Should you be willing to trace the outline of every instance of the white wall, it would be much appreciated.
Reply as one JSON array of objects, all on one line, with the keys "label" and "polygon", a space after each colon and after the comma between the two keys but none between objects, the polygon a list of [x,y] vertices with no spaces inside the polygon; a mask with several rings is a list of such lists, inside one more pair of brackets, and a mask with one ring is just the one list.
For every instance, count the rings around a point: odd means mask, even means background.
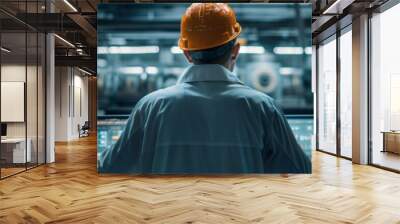
[{"label": "white wall", "polygon": [[[69,67],[56,67],[56,78],[55,109],[56,128],[55,139],[57,141],[70,141],[79,138],[78,128],[78,124],[82,126],[86,120],[88,122],[88,77],[75,68]],[[79,105],[81,106],[81,112],[80,114]]]},{"label": "white wall", "polygon": [[[25,67],[25,65],[11,64],[6,64],[1,66],[1,81],[11,81],[26,82],[25,78],[26,74],[26,68],[30,75],[34,69],[37,69],[32,66]],[[25,122],[7,122],[7,137],[25,137]],[[36,98],[36,89],[28,88],[27,97],[28,104],[33,101],[32,98]],[[36,121],[36,114],[28,113],[28,122]],[[28,128],[34,126],[29,123]],[[7,108],[1,108],[1,110],[7,110]],[[36,103],[35,105],[30,105],[36,107]],[[33,84],[36,85],[36,82]],[[31,91],[28,90],[33,90]]]},{"label": "white wall", "polygon": [[[44,115],[44,96],[45,90],[43,89],[44,85],[44,76],[41,66],[35,66],[15,63],[13,64],[3,64],[1,67],[1,82],[24,82],[26,86],[26,108],[25,103],[20,112],[27,114],[26,120],[22,122],[6,122],[7,126],[7,137],[12,138],[25,138],[26,135],[29,140],[30,146],[32,153],[32,161],[35,162],[38,157],[40,163],[44,163],[44,159],[45,141],[44,136],[45,132],[44,128],[45,124]],[[3,107],[0,109],[4,112],[12,113],[12,111],[6,111],[13,109],[9,107]],[[22,90],[21,94],[24,94],[24,90]],[[2,98],[7,96],[2,95]]]},{"label": "white wall", "polygon": [[65,67],[56,67],[55,70],[55,141],[67,141],[69,138],[68,134],[69,130],[68,120],[69,114],[69,104],[68,102],[69,98],[68,94],[69,90],[70,79],[69,74],[69,68]]},{"label": "white wall", "polygon": [[[14,64],[14,65],[8,64],[10,65],[2,65],[1,68],[1,81],[17,81],[26,82],[25,78],[26,70],[25,64],[23,65]],[[23,122],[19,122],[15,123],[8,123],[7,126],[7,136],[10,137],[25,137],[25,123]],[[1,110],[6,110],[6,108],[1,108]]]},{"label": "white wall", "polygon": [[71,96],[74,101],[75,102],[71,102],[71,106],[73,106],[73,108],[71,108],[72,113],[71,126],[72,127],[71,132],[72,138],[78,138],[79,136],[78,129],[78,125],[82,126],[85,122],[86,121],[88,121],[88,80],[87,76],[82,76],[82,72],[77,74],[77,70],[74,70],[74,80],[73,85],[74,87],[72,92],[73,96]]}]

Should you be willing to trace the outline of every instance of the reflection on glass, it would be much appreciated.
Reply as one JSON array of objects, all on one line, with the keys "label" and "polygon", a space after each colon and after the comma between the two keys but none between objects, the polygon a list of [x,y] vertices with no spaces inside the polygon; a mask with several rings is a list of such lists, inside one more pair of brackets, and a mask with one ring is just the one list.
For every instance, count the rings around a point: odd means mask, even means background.
[{"label": "reflection on glass", "polygon": [[336,153],[336,39],[332,37],[332,40],[324,44],[319,46],[318,51],[318,94],[318,109],[319,113],[318,120],[318,145],[319,149],[332,153]]},{"label": "reflection on glass", "polygon": [[400,34],[394,27],[398,27],[398,21],[400,21],[400,5],[397,5],[380,14],[376,14],[372,19],[372,53],[372,75],[371,86],[372,90],[371,99],[372,141],[372,163],[393,169],[400,170],[400,112],[399,108],[400,84],[400,64],[398,60],[398,54],[400,51],[400,46],[399,42]]},{"label": "reflection on glass", "polygon": [[341,35],[340,40],[340,98],[340,104],[341,138],[340,136],[341,145],[340,149],[341,151],[341,155],[347,157],[352,158],[352,34],[351,30]]}]

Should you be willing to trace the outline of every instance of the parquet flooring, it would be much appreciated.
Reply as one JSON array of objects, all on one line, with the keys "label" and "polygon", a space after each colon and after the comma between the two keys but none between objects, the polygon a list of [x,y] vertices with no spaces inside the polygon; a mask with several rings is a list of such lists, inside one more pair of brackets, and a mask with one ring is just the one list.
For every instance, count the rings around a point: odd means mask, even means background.
[{"label": "parquet flooring", "polygon": [[277,175],[206,176],[146,176],[98,175],[96,171],[96,141],[93,136],[67,144],[56,144],[56,163],[40,167],[0,181],[0,223],[214,223],[374,223],[400,223],[400,175],[368,166],[353,165],[351,162],[318,152],[313,152],[313,174],[284,177]]},{"label": "parquet flooring", "polygon": [[3,178],[3,176],[6,177],[14,174],[25,170],[25,166],[24,168],[1,168],[1,174]]}]

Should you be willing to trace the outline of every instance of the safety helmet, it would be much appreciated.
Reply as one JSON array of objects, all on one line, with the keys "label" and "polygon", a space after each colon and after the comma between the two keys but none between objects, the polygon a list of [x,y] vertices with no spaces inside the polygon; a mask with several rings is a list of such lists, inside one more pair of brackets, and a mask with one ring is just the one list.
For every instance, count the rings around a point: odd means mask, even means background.
[{"label": "safety helmet", "polygon": [[181,20],[181,32],[179,40],[179,47],[183,50],[187,50],[191,51],[202,50],[217,47],[226,43],[236,38],[240,34],[241,30],[240,24],[236,20],[235,12],[226,4],[222,3],[193,3],[186,11]]}]

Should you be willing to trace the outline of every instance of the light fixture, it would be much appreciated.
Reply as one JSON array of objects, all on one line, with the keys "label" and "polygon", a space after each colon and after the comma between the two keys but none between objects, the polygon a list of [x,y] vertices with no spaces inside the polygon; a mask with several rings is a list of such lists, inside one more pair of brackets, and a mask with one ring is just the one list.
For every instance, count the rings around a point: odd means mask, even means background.
[{"label": "light fixture", "polygon": [[98,54],[142,54],[159,53],[159,47],[157,46],[112,46],[110,47],[98,47],[98,51],[97,49]]},{"label": "light fixture", "polygon": [[305,48],[299,47],[275,47],[273,50],[275,54],[282,55],[302,55],[303,53],[309,55],[313,54],[312,53],[312,47],[303,47]]},{"label": "light fixture", "polygon": [[312,47],[305,47],[304,50],[305,54],[311,55],[312,53]]},{"label": "light fixture", "polygon": [[299,75],[300,73],[299,69],[298,68],[288,67],[282,67],[280,68],[279,69],[279,73],[282,75]]},{"label": "light fixture", "polygon": [[75,48],[75,45],[65,39],[60,36],[56,34],[53,35],[63,42],[69,46],[73,48]]},{"label": "light fixture", "polygon": [[147,73],[151,75],[157,74],[158,72],[158,68],[154,66],[147,66],[145,70],[146,72]]},{"label": "light fixture", "polygon": [[74,12],[78,12],[78,10],[67,0],[63,0],[65,4],[67,4]]},{"label": "light fixture", "polygon": [[240,48],[239,53],[244,54],[264,54],[265,52],[265,48],[261,46],[240,46]]},{"label": "light fixture", "polygon": [[140,74],[141,81],[142,79],[143,81],[147,79],[148,77],[149,76],[145,73],[144,73]]},{"label": "light fixture", "polygon": [[177,46],[174,46],[170,48],[170,52],[173,54],[182,54],[183,52],[184,51]]},{"label": "light fixture", "polygon": [[2,52],[3,51],[7,53],[10,53],[12,51],[6,48],[2,47],[0,48]]},{"label": "light fixture", "polygon": [[93,74],[85,70],[78,67],[78,70],[90,76]]},{"label": "light fixture", "polygon": [[[322,14],[324,15],[329,14],[340,14],[336,11],[338,11],[338,7],[337,9],[339,2],[340,4],[341,0],[337,0],[325,10],[324,11]],[[332,9],[335,9],[333,13],[332,10]]]},{"label": "light fixture", "polygon": [[[241,46],[240,49],[240,53],[245,54],[264,54],[265,52],[265,48],[261,46]],[[174,46],[170,48],[170,52],[173,54],[182,54],[183,52],[178,46]]]},{"label": "light fixture", "polygon": [[275,54],[282,55],[299,55],[303,54],[303,48],[301,47],[274,47],[273,51]]},{"label": "light fixture", "polygon": [[118,69],[119,72],[123,74],[128,74],[128,75],[130,74],[135,75],[142,74],[144,71],[143,67],[139,66],[129,66],[127,67],[122,67]]},{"label": "light fixture", "polygon": [[77,48],[76,51],[78,54],[79,55],[83,55],[83,49],[79,48]]}]

